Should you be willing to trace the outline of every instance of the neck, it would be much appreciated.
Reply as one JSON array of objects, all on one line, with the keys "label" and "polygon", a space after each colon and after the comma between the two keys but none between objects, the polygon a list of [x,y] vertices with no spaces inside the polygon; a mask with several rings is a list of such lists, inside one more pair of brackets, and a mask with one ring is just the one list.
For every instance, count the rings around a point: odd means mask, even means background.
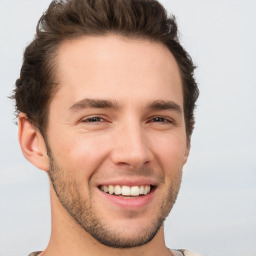
[{"label": "neck", "polygon": [[92,255],[97,256],[116,256],[121,255],[126,256],[130,255],[137,256],[153,256],[158,255],[161,251],[161,255],[170,256],[171,254],[169,250],[166,247],[164,239],[164,230],[163,225],[159,230],[155,237],[148,243],[144,245],[136,247],[130,248],[114,248],[106,246],[100,243],[95,239],[88,233],[78,225],[68,213],[64,210],[52,188],[51,189],[51,199],[52,221],[52,229],[51,236],[47,249],[39,256],[49,256],[58,255],[67,256],[71,255],[82,256]]}]

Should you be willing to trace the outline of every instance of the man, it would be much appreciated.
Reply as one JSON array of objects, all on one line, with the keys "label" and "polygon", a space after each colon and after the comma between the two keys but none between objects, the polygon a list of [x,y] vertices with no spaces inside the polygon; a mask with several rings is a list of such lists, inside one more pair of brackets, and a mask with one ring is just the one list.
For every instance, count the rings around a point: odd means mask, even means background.
[{"label": "man", "polygon": [[174,18],[167,16],[162,6],[155,0],[69,0],[65,1],[53,1],[38,23],[36,36],[33,42],[26,48],[20,77],[17,81],[14,96],[18,113],[19,133],[19,140],[24,156],[37,167],[47,172],[49,177],[52,215],[52,232],[48,247],[42,252],[36,252],[29,254],[42,256],[64,255],[143,255],[147,256],[164,255],[196,255],[184,250],[170,250],[165,246],[163,222],[175,203],[182,177],[182,169],[187,160],[194,123],[193,113],[198,93],[197,86],[193,77],[194,66],[189,56],[179,43],[177,36],[177,28]]}]

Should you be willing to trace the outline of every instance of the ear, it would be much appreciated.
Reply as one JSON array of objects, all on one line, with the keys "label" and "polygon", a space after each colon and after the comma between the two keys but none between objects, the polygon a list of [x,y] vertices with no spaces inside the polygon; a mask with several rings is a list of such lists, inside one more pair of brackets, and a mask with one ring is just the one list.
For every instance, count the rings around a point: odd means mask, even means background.
[{"label": "ear", "polygon": [[187,143],[184,155],[184,160],[183,164],[185,165],[187,161],[190,151],[190,144],[191,146],[190,142],[190,138],[187,142]]},{"label": "ear", "polygon": [[43,137],[37,128],[32,124],[24,113],[20,113],[18,117],[18,128],[19,126],[18,133],[19,141],[23,154],[27,160],[38,168],[42,170],[47,171],[49,170],[49,162],[46,148],[45,143]]}]

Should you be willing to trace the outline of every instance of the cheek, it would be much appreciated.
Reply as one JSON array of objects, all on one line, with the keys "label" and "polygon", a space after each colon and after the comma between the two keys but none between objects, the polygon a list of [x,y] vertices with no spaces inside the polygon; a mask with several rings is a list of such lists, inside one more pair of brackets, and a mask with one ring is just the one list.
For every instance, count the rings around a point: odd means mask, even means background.
[{"label": "cheek", "polygon": [[101,137],[93,136],[79,135],[75,134],[74,136],[68,136],[63,140],[56,138],[53,142],[51,148],[54,159],[58,162],[58,164],[64,168],[67,172],[72,173],[73,178],[77,179],[77,181],[86,180],[88,181],[90,177],[95,171],[103,163],[105,159],[108,154],[109,149],[108,145],[111,145]]},{"label": "cheek", "polygon": [[152,147],[152,151],[154,152],[155,160],[161,168],[166,176],[171,175],[173,175],[177,172],[180,172],[184,164],[186,149],[186,143],[185,136],[179,136],[172,134],[167,134],[167,135],[154,141],[158,141],[158,143],[151,143]]}]

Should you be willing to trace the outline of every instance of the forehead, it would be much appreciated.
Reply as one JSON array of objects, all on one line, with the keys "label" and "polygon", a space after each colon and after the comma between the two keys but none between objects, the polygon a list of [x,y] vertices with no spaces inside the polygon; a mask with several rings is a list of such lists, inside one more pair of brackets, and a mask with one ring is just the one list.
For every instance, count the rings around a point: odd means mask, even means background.
[{"label": "forehead", "polygon": [[182,84],[178,66],[172,54],[167,47],[160,43],[154,42],[144,39],[134,39],[113,35],[107,36],[88,36],[64,42],[60,47],[57,56],[57,70],[59,86],[56,94],[53,100],[65,99],[66,103],[71,104],[84,98],[113,98],[117,97],[124,103],[128,100],[143,98],[145,101],[150,100],[154,97],[158,100],[172,100],[173,96],[180,104],[183,100],[182,91]]}]

